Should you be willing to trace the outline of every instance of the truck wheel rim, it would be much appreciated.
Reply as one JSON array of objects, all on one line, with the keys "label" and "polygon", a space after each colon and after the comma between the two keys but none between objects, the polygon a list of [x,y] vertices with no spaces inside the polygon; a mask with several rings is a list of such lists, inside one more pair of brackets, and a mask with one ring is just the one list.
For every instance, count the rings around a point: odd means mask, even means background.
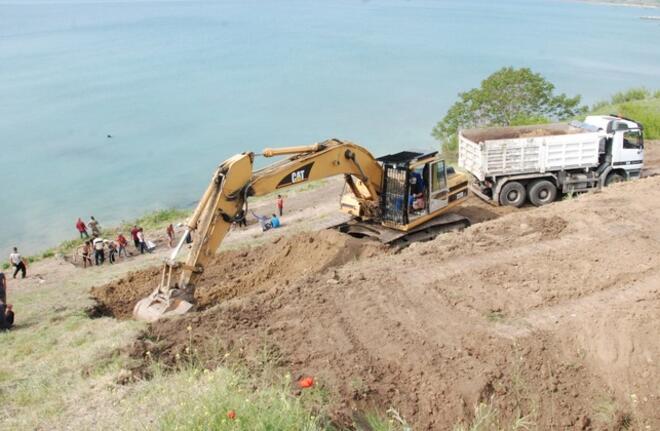
[{"label": "truck wheel rim", "polygon": [[539,192],[539,198],[542,200],[544,200],[548,198],[549,192],[547,189],[541,189]]},{"label": "truck wheel rim", "polygon": [[515,202],[518,198],[519,194],[516,190],[511,190],[507,195],[507,199],[511,202]]}]

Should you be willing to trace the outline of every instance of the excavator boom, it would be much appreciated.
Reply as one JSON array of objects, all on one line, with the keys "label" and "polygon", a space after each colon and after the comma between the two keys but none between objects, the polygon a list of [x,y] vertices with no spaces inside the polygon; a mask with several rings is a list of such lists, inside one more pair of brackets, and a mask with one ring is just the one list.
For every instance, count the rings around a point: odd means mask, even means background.
[{"label": "excavator boom", "polygon": [[[260,196],[304,182],[317,180],[341,174],[352,177],[350,182],[352,191],[363,208],[364,218],[377,216],[380,189],[383,171],[376,159],[366,149],[351,143],[334,139],[310,146],[263,150],[262,155],[266,157],[286,155],[290,157],[253,173],[255,153],[245,153],[234,156],[224,162],[216,169],[206,190],[187,224],[186,233],[172,254],[164,263],[159,286],[151,295],[139,301],[134,308],[134,316],[141,320],[153,321],[163,316],[186,313],[192,306],[192,300],[195,283],[204,271],[206,265],[213,256],[238,215],[242,212],[244,217],[248,197]],[[193,238],[192,248],[185,263],[177,262],[177,256],[184,245],[185,237],[190,233]],[[176,268],[180,273],[178,282],[174,282]]]}]

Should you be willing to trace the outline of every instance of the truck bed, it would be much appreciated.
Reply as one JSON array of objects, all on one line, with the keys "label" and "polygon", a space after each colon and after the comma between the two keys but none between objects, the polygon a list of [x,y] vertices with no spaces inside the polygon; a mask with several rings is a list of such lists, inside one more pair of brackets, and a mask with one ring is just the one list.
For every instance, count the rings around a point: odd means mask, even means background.
[{"label": "truck bed", "polygon": [[598,163],[603,133],[579,124],[556,123],[544,125],[513,127],[504,127],[462,130],[459,134],[459,165],[481,181],[488,177],[508,175],[540,173],[563,170],[595,167]]}]

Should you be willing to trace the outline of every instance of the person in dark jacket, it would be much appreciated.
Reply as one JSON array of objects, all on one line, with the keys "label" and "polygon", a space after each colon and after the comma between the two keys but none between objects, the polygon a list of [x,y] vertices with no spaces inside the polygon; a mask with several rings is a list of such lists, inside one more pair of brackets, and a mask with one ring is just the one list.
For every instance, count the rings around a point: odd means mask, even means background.
[{"label": "person in dark jacket", "polygon": [[0,302],[0,330],[9,330],[13,326],[14,320],[14,313],[11,304],[5,304],[4,302]]}]

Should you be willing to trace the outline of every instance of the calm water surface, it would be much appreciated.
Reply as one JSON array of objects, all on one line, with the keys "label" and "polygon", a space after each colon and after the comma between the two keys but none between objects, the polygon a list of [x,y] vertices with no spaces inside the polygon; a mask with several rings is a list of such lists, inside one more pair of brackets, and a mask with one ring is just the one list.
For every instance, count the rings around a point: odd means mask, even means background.
[{"label": "calm water surface", "polygon": [[533,67],[569,94],[580,93],[589,103],[631,86],[660,87],[660,24],[638,19],[649,10],[546,0],[491,0],[255,1],[82,1],[0,2],[0,254],[16,243],[29,253],[74,236],[76,217],[95,215],[104,225],[112,224],[157,208],[191,205],[201,194],[215,165],[234,153],[271,146],[307,144],[330,137],[353,139],[379,154],[404,148],[434,147],[429,131],[455,99],[457,92],[474,87],[490,73],[505,65]]}]

